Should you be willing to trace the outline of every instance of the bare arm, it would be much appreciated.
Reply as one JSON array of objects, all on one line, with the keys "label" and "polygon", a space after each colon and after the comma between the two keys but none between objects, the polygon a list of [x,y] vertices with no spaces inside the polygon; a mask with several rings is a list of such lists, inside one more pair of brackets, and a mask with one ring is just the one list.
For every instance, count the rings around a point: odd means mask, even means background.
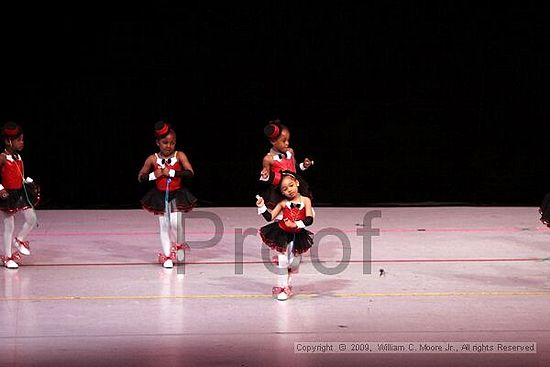
[{"label": "bare arm", "polygon": [[263,158],[262,165],[262,169],[261,173],[260,180],[264,181],[268,181],[270,173],[272,161],[273,161],[273,157],[269,154],[268,154]]},{"label": "bare arm", "polygon": [[[314,161],[306,157],[298,166],[302,171],[306,170],[314,164]],[[296,165],[295,153],[293,149],[291,148],[289,148],[295,161],[294,165],[295,164]]]},{"label": "bare arm", "polygon": [[[156,158],[153,154],[146,159],[142,168],[141,169],[138,174],[138,181],[140,182],[144,182],[149,180],[149,177],[148,177],[154,166],[154,162],[156,161]],[[159,177],[160,176],[160,172],[155,172],[155,177]],[[159,175],[156,174],[159,173]]]},{"label": "bare arm", "polygon": [[188,170],[191,171],[194,175],[194,172],[192,166],[187,157],[186,154],[178,150],[177,157],[182,166],[184,170]]},{"label": "bare arm", "polygon": [[178,151],[176,157],[178,161],[182,166],[182,170],[176,171],[167,167],[163,168],[162,172],[164,176],[175,177],[185,178],[186,179],[194,177],[194,172],[192,167],[185,153]]},{"label": "bare arm", "polygon": [[282,201],[275,206],[271,212],[272,216],[272,219],[270,220],[274,220],[280,213],[283,209],[285,204],[285,201]]},{"label": "bare arm", "polygon": [[285,201],[283,201],[276,205],[276,206],[270,213],[269,211],[266,207],[263,198],[259,196],[256,196],[257,200],[256,205],[258,208],[258,214],[262,215],[267,221],[273,221],[279,214],[284,207],[284,205]]}]

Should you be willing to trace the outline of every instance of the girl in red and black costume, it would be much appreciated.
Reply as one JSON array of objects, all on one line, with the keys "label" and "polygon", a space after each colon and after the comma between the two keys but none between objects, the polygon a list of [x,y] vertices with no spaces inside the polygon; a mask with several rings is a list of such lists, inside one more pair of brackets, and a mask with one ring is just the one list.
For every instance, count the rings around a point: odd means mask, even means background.
[{"label": "girl in red and black costume", "polygon": [[302,254],[309,250],[313,244],[312,233],[305,228],[313,223],[313,210],[311,201],[308,197],[302,196],[299,192],[300,183],[294,173],[290,171],[281,171],[280,191],[286,198],[280,202],[269,212],[262,197],[257,196],[258,214],[262,215],[267,221],[273,221],[282,212],[282,219],[262,227],[259,231],[263,243],[278,253],[276,257],[278,284],[272,290],[273,296],[279,300],[285,300],[292,295],[291,274],[297,273]]},{"label": "girl in red and black costume", "polygon": [[156,143],[160,151],[148,157],[138,175],[138,182],[155,181],[155,187],[148,191],[141,201],[143,208],[148,211],[159,216],[160,238],[163,253],[159,253],[159,262],[166,268],[173,268],[173,260],[184,261],[186,244],[177,244],[177,212],[189,212],[195,205],[197,200],[184,184],[186,180],[194,176],[193,168],[185,153],[175,150],[176,140],[176,134],[169,124],[159,120],[155,125],[155,131]]},{"label": "girl in red and black costume", "polygon": [[[0,256],[4,266],[11,269],[19,268],[17,261],[24,255],[30,255],[30,249],[29,242],[25,240],[38,221],[34,209],[40,199],[39,188],[30,177],[25,177],[24,166],[20,153],[24,147],[24,139],[22,127],[13,122],[8,122],[1,128],[1,133],[4,140],[5,148],[0,155],[0,210],[3,214],[4,230],[3,236],[4,248],[4,256]],[[14,216],[18,211],[23,213],[25,221],[19,233],[14,238]],[[12,253],[12,245],[18,250]]]},{"label": "girl in red and black costume", "polygon": [[[281,194],[278,188],[281,181],[281,171],[289,171],[295,174],[300,184],[300,193],[304,196],[312,197],[307,182],[300,176],[296,175],[297,167],[293,149],[289,147],[290,135],[289,129],[278,120],[271,121],[264,129],[264,134],[269,140],[272,146],[271,150],[263,159],[262,165],[263,167],[260,176],[260,181],[269,185],[262,191],[266,206],[271,210],[284,198]],[[306,157],[303,162],[297,166],[303,171],[307,170],[314,162]]]}]

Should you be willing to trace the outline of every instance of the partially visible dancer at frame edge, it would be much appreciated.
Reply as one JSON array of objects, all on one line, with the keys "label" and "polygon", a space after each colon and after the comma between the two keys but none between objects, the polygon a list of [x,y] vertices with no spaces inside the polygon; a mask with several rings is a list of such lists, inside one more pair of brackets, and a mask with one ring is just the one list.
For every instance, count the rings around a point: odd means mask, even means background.
[{"label": "partially visible dancer at frame edge", "polygon": [[183,262],[185,258],[185,250],[189,249],[187,245],[177,243],[177,212],[187,212],[193,209],[197,202],[196,197],[186,188],[186,182],[194,177],[194,172],[191,164],[186,154],[181,151],[176,151],[176,133],[167,122],[159,121],[154,125],[154,133],[156,144],[160,151],[148,156],[138,175],[138,182],[155,181],[155,186],[150,189],[141,200],[142,207],[146,210],[159,217],[160,239],[162,249],[158,261],[165,269],[174,267],[174,261]]},{"label": "partially visible dancer at frame edge", "polygon": [[544,198],[540,207],[539,210],[540,216],[541,214],[540,220],[543,224],[550,228],[550,193],[547,193]]},{"label": "partially visible dancer at frame edge", "polygon": [[[4,225],[3,239],[4,247],[4,254],[0,258],[4,266],[9,269],[17,269],[19,266],[18,262],[22,255],[30,256],[30,245],[26,238],[37,223],[37,217],[34,209],[40,201],[40,191],[39,186],[35,184],[32,178],[25,176],[25,170],[21,153],[25,146],[23,128],[14,122],[7,122],[1,129],[1,135],[5,146],[4,150],[0,155],[0,208]],[[15,223],[14,216],[18,213],[23,213],[24,222],[18,234],[14,237]],[[12,247],[15,247],[16,251],[12,253]]]}]

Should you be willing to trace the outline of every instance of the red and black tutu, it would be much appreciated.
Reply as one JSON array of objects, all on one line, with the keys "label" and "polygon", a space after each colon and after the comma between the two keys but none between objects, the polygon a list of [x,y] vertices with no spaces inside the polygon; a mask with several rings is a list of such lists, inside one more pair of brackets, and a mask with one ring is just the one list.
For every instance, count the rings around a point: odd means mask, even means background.
[{"label": "red and black tutu", "polygon": [[294,241],[293,249],[292,251],[294,255],[299,255],[309,250],[313,244],[313,233],[303,228],[294,233],[285,231],[280,227],[278,222],[274,222],[260,228],[259,232],[262,239],[263,243],[272,249],[279,252],[286,252],[288,244],[292,241]]},{"label": "red and black tutu", "polygon": [[9,213],[13,213],[30,208],[35,207],[39,204],[40,200],[40,187],[33,182],[31,183],[24,183],[22,188],[14,190],[10,189],[6,189],[9,195],[6,199],[0,199],[0,211]]},{"label": "red and black tutu", "polygon": [[[196,206],[197,199],[185,186],[168,193],[168,200],[171,212],[187,212],[191,210]],[[165,197],[166,191],[162,191],[154,187],[147,192],[141,200],[141,204],[144,209],[157,215],[163,215],[165,212]]]}]

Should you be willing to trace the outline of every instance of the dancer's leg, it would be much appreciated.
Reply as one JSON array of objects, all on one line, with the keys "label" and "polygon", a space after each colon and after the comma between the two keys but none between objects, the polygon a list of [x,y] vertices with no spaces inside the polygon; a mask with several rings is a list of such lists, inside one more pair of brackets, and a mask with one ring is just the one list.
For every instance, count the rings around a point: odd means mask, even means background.
[{"label": "dancer's leg", "polygon": [[277,287],[274,287],[272,291],[274,296],[279,300],[283,301],[287,299],[290,295],[290,290],[288,282],[288,266],[289,266],[287,253],[277,253],[278,263],[276,268],[277,272]]},{"label": "dancer's leg", "polygon": [[183,235],[181,225],[180,226],[181,220],[181,212],[170,213],[170,223],[171,221],[170,230],[170,234],[171,242],[176,244],[176,257],[178,262],[184,262],[185,258],[185,250],[187,246],[183,241]]},{"label": "dancer's leg", "polygon": [[170,214],[170,232],[169,230],[170,241],[173,243],[177,243],[177,238],[178,218],[178,214],[177,212],[173,212],[171,213]]},{"label": "dancer's leg", "polygon": [[19,268],[16,262],[11,259],[12,255],[12,246],[14,227],[14,214],[3,213],[2,215],[4,224],[4,231],[3,235],[4,247],[4,254],[6,258],[4,265],[9,268]]},{"label": "dancer's leg", "polygon": [[[170,223],[165,216],[159,216],[159,225],[160,239],[163,253],[165,257],[170,257],[171,253],[171,249],[172,245],[170,239]],[[169,258],[163,262],[163,266],[167,268],[173,267],[173,262]]]},{"label": "dancer's leg", "polygon": [[277,277],[278,282],[277,282],[279,287],[284,288],[288,286],[288,257],[286,253],[278,253]]},{"label": "dancer's leg", "polygon": [[13,241],[15,246],[21,254],[26,255],[30,255],[30,249],[28,241],[25,241],[25,239],[37,223],[37,219],[36,214],[33,208],[29,208],[22,211],[25,221],[20,231]]},{"label": "dancer's leg", "polygon": [[25,240],[28,235],[31,231],[36,225],[37,221],[37,217],[35,212],[33,208],[29,208],[22,211],[24,216],[25,222],[22,227],[22,228],[17,236],[18,239],[22,241]]}]

